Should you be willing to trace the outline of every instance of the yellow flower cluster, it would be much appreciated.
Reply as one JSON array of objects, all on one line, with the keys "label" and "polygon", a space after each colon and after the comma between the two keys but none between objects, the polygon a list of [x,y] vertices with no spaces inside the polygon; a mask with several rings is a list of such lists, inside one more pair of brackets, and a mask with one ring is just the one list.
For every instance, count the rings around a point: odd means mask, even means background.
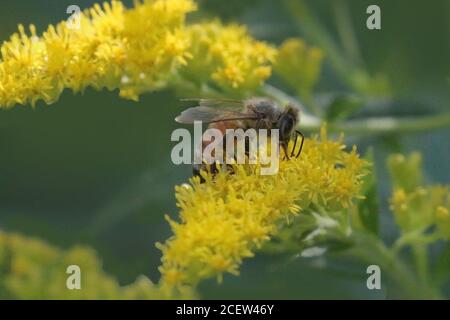
[{"label": "yellow flower cluster", "polygon": [[292,38],[284,41],[279,49],[279,53],[274,68],[276,73],[280,75],[286,82],[296,90],[300,96],[307,99],[309,96],[320,75],[321,67],[324,54],[319,48],[312,47],[308,47],[302,39]]},{"label": "yellow flower cluster", "polygon": [[[119,286],[117,281],[102,271],[100,261],[93,250],[83,247],[75,247],[67,251],[63,251],[51,246],[40,240],[24,237],[19,234],[0,232],[0,299],[152,299],[175,298],[193,298],[192,292],[183,291],[183,296],[168,296],[156,285],[152,284],[148,278],[141,276],[133,283],[124,287]],[[81,270],[81,290],[69,290],[66,286],[67,277],[71,276],[65,272],[69,265],[78,265]]]},{"label": "yellow flower cluster", "polygon": [[176,186],[177,205],[180,209],[179,222],[168,218],[174,235],[164,243],[156,245],[163,251],[161,271],[162,275],[162,285],[175,288],[193,285],[205,278],[216,277],[220,280],[224,273],[238,274],[242,259],[254,256],[254,251],[275,234],[283,221],[288,220],[313,204],[332,209],[348,207],[359,194],[365,170],[366,162],[360,159],[354,148],[351,152],[345,152],[341,141],[331,141],[327,139],[325,129],[318,138],[307,139],[301,156],[287,161],[280,161],[279,173],[275,175],[259,175],[260,165],[235,165],[233,175],[224,170],[213,176],[209,173],[204,173],[205,183],[200,183],[199,178],[192,178],[189,185]]},{"label": "yellow flower cluster", "polygon": [[196,9],[192,0],[137,0],[133,9],[127,10],[121,2],[104,3],[102,7],[97,4],[69,22],[62,22],[55,26],[50,25],[42,37],[38,37],[35,26],[31,25],[28,36],[23,26],[19,26],[19,33],[12,36],[10,40],[1,46],[0,79],[0,106],[10,107],[16,104],[35,104],[37,100],[44,100],[47,104],[57,100],[65,87],[77,92],[84,90],[88,85],[98,89],[105,87],[112,90],[120,87],[120,95],[127,98],[137,99],[139,93],[159,88],[169,75],[171,70],[178,64],[186,63],[188,43],[183,28],[186,13]]},{"label": "yellow flower cluster", "polygon": [[276,56],[276,49],[261,41],[254,40],[249,34],[247,29],[244,26],[232,25],[223,26],[219,21],[214,21],[209,23],[195,24],[188,28],[188,33],[191,40],[191,47],[190,52],[194,58],[180,71],[193,81],[212,82],[226,92],[232,92],[239,88],[240,91],[253,90],[260,86],[271,74],[271,65],[274,61]]},{"label": "yellow flower cluster", "polygon": [[32,24],[27,31],[21,24],[18,32],[1,45],[0,70],[0,107],[11,107],[17,104],[34,104],[40,99],[49,104],[57,100],[65,88],[78,92],[89,86],[97,89],[120,90],[120,97],[137,100],[141,93],[166,87],[171,79],[176,83],[178,71],[190,82],[203,84],[211,81],[222,89],[236,89],[247,90],[254,89],[270,76],[272,63],[276,53],[275,49],[250,37],[246,29],[235,25],[224,26],[218,22],[207,23],[185,26],[185,15],[197,8],[193,0],[135,0],[133,8],[127,9],[121,2],[114,0],[101,5],[97,4],[70,20],[62,22],[55,26],[50,25],[40,37]]},{"label": "yellow flower cluster", "polygon": [[391,208],[394,213],[397,223],[405,232],[428,228],[433,224],[437,224],[445,232],[443,233],[450,237],[450,217],[448,213],[450,208],[450,190],[444,186],[429,186],[423,187],[421,186],[410,192],[406,192],[403,188],[396,189],[393,193],[391,200]]},{"label": "yellow flower cluster", "polygon": [[414,153],[407,157],[400,155],[395,155],[390,157],[388,161],[389,166],[394,182],[394,190],[390,202],[397,224],[399,225],[403,232],[408,232],[421,230],[425,230],[435,224],[442,238],[450,239],[450,190],[448,186],[435,185],[429,186],[424,186],[422,181],[421,166],[421,157],[419,153]]}]

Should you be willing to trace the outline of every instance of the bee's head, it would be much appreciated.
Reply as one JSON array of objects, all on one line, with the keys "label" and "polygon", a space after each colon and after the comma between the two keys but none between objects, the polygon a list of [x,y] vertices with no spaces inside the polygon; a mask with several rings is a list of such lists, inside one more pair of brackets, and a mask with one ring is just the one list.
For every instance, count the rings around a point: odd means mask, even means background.
[{"label": "bee's head", "polygon": [[280,141],[287,142],[290,138],[297,124],[299,115],[298,109],[291,105],[287,105],[286,109],[283,111],[278,119],[277,124],[277,128],[279,129]]}]

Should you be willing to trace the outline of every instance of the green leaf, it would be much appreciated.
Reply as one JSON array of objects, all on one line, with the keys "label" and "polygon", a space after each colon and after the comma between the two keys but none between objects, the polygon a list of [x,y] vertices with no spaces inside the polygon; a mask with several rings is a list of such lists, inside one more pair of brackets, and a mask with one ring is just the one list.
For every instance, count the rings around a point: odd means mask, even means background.
[{"label": "green leaf", "polygon": [[[358,203],[358,214],[362,224],[365,229],[378,236],[379,228],[379,220],[378,216],[379,210],[379,206],[378,195],[376,185],[376,174],[374,166],[366,177],[365,177],[362,189],[362,193],[365,198]],[[373,149],[369,149],[369,150],[364,158],[373,164]]]}]

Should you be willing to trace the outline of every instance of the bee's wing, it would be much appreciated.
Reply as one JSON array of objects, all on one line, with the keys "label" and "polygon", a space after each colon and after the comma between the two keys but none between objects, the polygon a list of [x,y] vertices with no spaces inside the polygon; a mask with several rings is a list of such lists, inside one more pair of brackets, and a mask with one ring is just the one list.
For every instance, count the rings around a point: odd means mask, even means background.
[{"label": "bee's wing", "polygon": [[190,124],[196,121],[201,121],[205,123],[210,123],[215,122],[237,120],[257,120],[257,114],[251,114],[242,112],[227,108],[215,108],[204,106],[198,106],[184,110],[180,115],[175,118],[176,122]]},{"label": "bee's wing", "polygon": [[201,121],[205,123],[236,120],[248,120],[257,119],[257,114],[243,112],[244,106],[244,102],[239,100],[227,99],[182,99],[182,101],[194,101],[198,102],[198,106],[190,108],[182,112],[175,120],[180,123],[192,123],[195,121]]},{"label": "bee's wing", "polygon": [[181,99],[181,101],[193,101],[198,102],[198,106],[229,109],[242,109],[244,106],[244,101],[240,100],[230,99],[207,99],[195,98],[192,98],[188,99]]}]

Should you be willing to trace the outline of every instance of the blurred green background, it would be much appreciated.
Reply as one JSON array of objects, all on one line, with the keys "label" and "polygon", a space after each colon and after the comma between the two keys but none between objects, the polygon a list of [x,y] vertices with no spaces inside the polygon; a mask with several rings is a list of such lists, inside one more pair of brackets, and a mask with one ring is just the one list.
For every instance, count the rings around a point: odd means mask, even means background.
[{"label": "blurred green background", "polygon": [[[82,96],[66,92],[58,102],[48,107],[40,102],[36,108],[22,107],[0,112],[0,228],[38,237],[63,248],[82,243],[94,247],[103,261],[105,270],[118,278],[121,284],[131,283],[141,273],[156,282],[159,278],[158,268],[161,254],[153,244],[170,236],[169,224],[164,220],[164,213],[176,217],[174,186],[187,180],[191,173],[190,166],[174,166],[170,160],[170,133],[178,126],[173,120],[181,108],[178,98],[171,90],[144,95],[138,103],[121,100],[116,92],[97,92],[89,88]],[[359,0],[342,1],[323,0],[308,2],[322,24],[336,38],[336,6],[347,5],[350,10],[350,22],[354,27],[364,61],[369,72],[386,74],[392,85],[393,99],[385,103],[374,103],[364,111],[373,115],[426,115],[450,109],[450,0],[435,0],[431,2],[404,0],[371,1]],[[239,277],[227,276],[221,286],[211,279],[200,286],[200,295],[205,298],[384,298],[387,292],[370,292],[365,285],[365,266],[338,259],[310,260],[260,255],[245,262]],[[381,229],[387,243],[396,235],[386,201],[390,191],[384,160],[390,152],[423,151],[425,173],[429,182],[449,184],[450,180],[450,128],[419,134],[359,137],[347,136],[347,143],[356,143],[363,154],[370,145],[374,147],[382,201]],[[201,10],[192,16],[192,20],[219,16],[226,21],[237,21],[248,25],[253,36],[278,44],[287,37],[303,35],[277,0],[205,0],[200,2]],[[97,1],[86,0],[17,0],[0,4],[0,40],[6,40],[17,28],[17,24],[35,24],[40,32],[50,23],[55,23],[67,17],[66,8],[74,3],[85,9]],[[326,60],[317,92],[346,91],[345,85],[335,76]],[[366,27],[366,7],[377,3],[382,9],[382,31],[369,31]]]}]

